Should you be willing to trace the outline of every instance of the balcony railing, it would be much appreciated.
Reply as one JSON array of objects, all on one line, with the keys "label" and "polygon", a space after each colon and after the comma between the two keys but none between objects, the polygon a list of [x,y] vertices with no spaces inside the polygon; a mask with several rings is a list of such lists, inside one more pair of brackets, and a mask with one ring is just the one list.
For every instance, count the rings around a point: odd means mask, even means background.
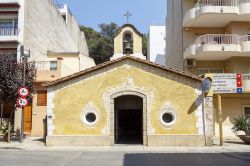
[{"label": "balcony railing", "polygon": [[58,9],[64,9],[65,5],[66,4],[59,4],[57,5]]},{"label": "balcony railing", "polygon": [[242,36],[240,39],[241,43],[242,42],[250,41],[250,35],[244,35],[246,36]]},{"label": "balcony railing", "polygon": [[18,0],[1,0],[0,3],[0,4],[3,3],[18,3]]},{"label": "balcony railing", "polygon": [[17,36],[19,32],[19,29],[18,28],[8,27],[0,27],[0,36]]},{"label": "balcony railing", "polygon": [[195,7],[213,6],[237,6],[241,4],[250,3],[250,0],[200,0],[196,3]]},{"label": "balcony railing", "polygon": [[53,71],[57,70],[57,61],[38,61],[40,62],[35,62],[36,67],[38,71]]},{"label": "balcony railing", "polygon": [[69,5],[63,4],[58,4],[56,5],[59,10],[66,10],[69,14],[70,15],[72,16],[72,13],[68,6]]},{"label": "balcony railing", "polygon": [[199,0],[196,5],[195,7],[199,7],[210,6],[236,6],[238,5],[240,0]]},{"label": "balcony railing", "polygon": [[250,3],[250,0],[238,0],[239,1],[239,5],[240,4]]},{"label": "balcony railing", "polygon": [[199,37],[196,41],[196,46],[198,46],[206,44],[239,44],[240,42],[240,37],[238,35],[226,34],[207,34],[209,35],[204,35]]}]

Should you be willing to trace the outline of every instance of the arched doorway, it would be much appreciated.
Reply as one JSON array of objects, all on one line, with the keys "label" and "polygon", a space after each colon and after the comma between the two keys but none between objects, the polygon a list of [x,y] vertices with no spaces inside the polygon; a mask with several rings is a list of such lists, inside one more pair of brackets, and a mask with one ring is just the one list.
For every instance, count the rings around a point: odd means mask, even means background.
[{"label": "arched doorway", "polygon": [[121,96],[114,99],[114,114],[115,116],[114,121],[115,128],[114,126],[115,138],[115,143],[118,144],[143,144],[143,98],[133,95],[123,95],[125,96]]}]

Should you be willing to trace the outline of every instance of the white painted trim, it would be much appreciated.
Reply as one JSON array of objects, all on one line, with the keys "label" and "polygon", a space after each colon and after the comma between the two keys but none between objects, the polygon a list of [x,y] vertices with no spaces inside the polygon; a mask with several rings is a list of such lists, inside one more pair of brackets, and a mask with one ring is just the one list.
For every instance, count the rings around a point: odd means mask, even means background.
[{"label": "white painted trim", "polygon": [[[100,117],[100,112],[96,106],[93,106],[95,105],[91,102],[89,102],[83,109],[81,112],[80,118],[83,124],[87,127],[95,127],[99,121]],[[95,114],[96,118],[97,119],[93,122],[92,123],[87,121],[86,117],[88,113],[92,113]]]},{"label": "white painted trim", "polygon": [[[166,102],[161,108],[159,112],[159,119],[161,123],[161,125],[167,129],[169,129],[173,128],[177,121],[178,117],[178,115],[175,108],[169,103],[171,102]],[[166,113],[170,113],[173,117],[173,121],[169,123],[164,122],[163,119],[163,115]]]}]

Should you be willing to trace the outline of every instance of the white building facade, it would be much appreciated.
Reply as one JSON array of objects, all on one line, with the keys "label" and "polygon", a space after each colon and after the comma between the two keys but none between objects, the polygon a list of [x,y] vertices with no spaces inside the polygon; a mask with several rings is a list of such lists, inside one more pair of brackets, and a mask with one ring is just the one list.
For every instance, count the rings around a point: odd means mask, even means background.
[{"label": "white building facade", "polygon": [[166,26],[160,26],[154,25],[156,26],[150,26],[148,36],[148,57],[147,57],[150,61],[161,65],[165,65],[166,59],[165,57],[166,53]]},{"label": "white building facade", "polygon": [[[58,4],[51,0],[0,0],[0,56],[4,56],[19,61],[21,61],[20,48],[23,44],[26,53],[30,51],[29,61],[35,61],[37,70],[37,76],[34,84],[35,90],[32,95],[32,100],[29,105],[25,107],[24,124],[24,133],[33,136],[43,136],[46,134],[44,128],[46,121],[46,111],[47,89],[41,86],[42,83],[70,75],[84,69],[95,66],[95,63],[93,59],[89,57],[88,48],[84,33],[80,29],[77,21],[66,4]],[[19,109],[15,111],[14,122],[14,128],[19,131],[21,127],[21,119],[22,113]],[[10,110],[6,103],[3,107],[4,118],[8,118]]]},{"label": "white building facade", "polygon": [[80,31],[79,25],[77,21],[66,4],[55,4],[53,0],[0,0],[0,53],[3,54],[12,55],[18,60],[20,60],[20,46],[23,45],[25,50],[30,50],[31,55],[30,60],[33,60],[39,63],[41,61],[47,61],[51,60],[47,57],[47,52],[78,52],[88,58],[88,49],[84,34],[84,33]]}]

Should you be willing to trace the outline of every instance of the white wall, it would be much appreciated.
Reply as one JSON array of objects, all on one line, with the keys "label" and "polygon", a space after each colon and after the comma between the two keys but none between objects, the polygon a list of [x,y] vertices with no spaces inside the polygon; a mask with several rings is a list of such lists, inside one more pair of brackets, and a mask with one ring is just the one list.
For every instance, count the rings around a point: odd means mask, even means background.
[{"label": "white wall", "polygon": [[149,30],[148,39],[148,59],[153,62],[158,63],[156,64],[166,65],[165,62],[166,62],[165,58],[166,54],[166,27],[164,26],[150,26]]},{"label": "white wall", "polygon": [[[88,50],[86,42],[84,35],[80,31],[79,26],[74,16],[68,14],[67,19],[67,24],[66,22],[61,15],[61,14],[57,8],[54,4],[52,0],[25,0],[24,24],[24,28],[22,30],[24,34],[24,39],[23,43],[26,49],[30,49],[31,53],[31,57],[30,60],[45,61],[49,60],[47,57],[47,51],[60,52],[80,52],[86,56],[88,56]],[[18,21],[23,21],[22,19]]]},{"label": "white wall", "polygon": [[185,0],[168,0],[167,7],[167,16],[166,33],[167,37],[166,48],[166,63],[168,67],[176,68],[177,69],[182,70],[184,69],[183,64],[183,50],[184,52],[183,45],[183,9],[182,2]]}]

